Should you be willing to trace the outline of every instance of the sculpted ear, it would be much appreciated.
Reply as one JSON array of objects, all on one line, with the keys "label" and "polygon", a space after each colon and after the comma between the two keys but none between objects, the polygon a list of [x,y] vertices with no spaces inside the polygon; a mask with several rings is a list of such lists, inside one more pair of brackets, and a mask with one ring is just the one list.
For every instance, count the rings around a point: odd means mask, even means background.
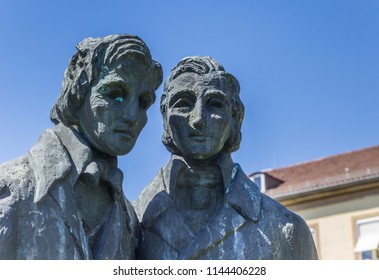
[{"label": "sculpted ear", "polygon": [[73,82],[76,85],[71,89],[72,91],[70,95],[69,93],[68,99],[68,103],[69,107],[65,109],[69,118],[68,118],[70,123],[73,124],[78,124],[78,118],[77,113],[79,109],[83,104],[87,95],[88,94],[89,94],[90,89],[90,85],[88,76],[86,71],[82,69],[80,73]]},{"label": "sculpted ear", "polygon": [[162,142],[171,152],[171,149],[169,148],[172,144],[171,130],[170,129],[167,118],[167,110],[166,112],[167,107],[165,106],[164,106],[162,111],[163,123],[163,129]]},{"label": "sculpted ear", "polygon": [[153,76],[154,80],[153,83],[155,90],[161,85],[163,78],[163,72],[162,67],[158,62],[154,61],[153,62]]}]

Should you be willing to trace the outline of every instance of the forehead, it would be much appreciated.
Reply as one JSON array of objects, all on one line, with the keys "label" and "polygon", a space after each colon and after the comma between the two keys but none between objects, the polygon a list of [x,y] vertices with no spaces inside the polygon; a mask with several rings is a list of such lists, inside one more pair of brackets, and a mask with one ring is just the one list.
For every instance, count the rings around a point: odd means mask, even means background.
[{"label": "forehead", "polygon": [[124,56],[119,58],[115,60],[111,63],[104,66],[105,70],[111,71],[112,70],[119,70],[133,73],[135,68],[142,68],[147,69],[148,67],[146,61],[142,55],[140,56],[136,56],[132,55],[126,56],[127,55]]},{"label": "forehead", "polygon": [[227,85],[226,80],[223,76],[216,72],[214,73],[200,74],[189,72],[180,75],[175,79],[171,83],[168,91],[173,93],[185,90],[192,90],[197,92],[212,89],[224,91],[227,94]]},{"label": "forehead", "polygon": [[100,82],[109,82],[114,79],[119,80],[119,79],[134,80],[138,79],[148,81],[150,77],[150,73],[148,67],[143,59],[136,57],[124,57],[124,58],[116,60],[112,63],[103,65],[101,68],[100,74],[96,82],[102,81]]}]

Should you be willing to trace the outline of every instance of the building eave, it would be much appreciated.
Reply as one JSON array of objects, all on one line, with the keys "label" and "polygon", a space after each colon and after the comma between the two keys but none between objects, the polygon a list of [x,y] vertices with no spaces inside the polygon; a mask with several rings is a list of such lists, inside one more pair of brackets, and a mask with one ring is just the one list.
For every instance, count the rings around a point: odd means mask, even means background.
[{"label": "building eave", "polygon": [[268,193],[268,195],[281,203],[286,206],[301,203],[307,201],[317,200],[326,197],[335,196],[348,193],[355,192],[372,188],[379,188],[379,174],[374,174],[372,175],[368,175],[363,178],[357,178],[349,180],[336,184],[328,184],[321,186],[306,187],[302,190],[298,190],[293,192],[289,191],[283,193],[273,194]]}]

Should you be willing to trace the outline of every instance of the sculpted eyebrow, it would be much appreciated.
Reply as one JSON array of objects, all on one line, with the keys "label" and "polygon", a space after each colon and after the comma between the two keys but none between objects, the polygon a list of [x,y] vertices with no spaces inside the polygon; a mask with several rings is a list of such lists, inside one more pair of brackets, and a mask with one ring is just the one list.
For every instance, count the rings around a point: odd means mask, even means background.
[{"label": "sculpted eyebrow", "polygon": [[220,91],[216,90],[218,91],[210,91],[205,93],[205,96],[208,97],[219,97],[225,99],[227,99],[227,95],[224,92]]}]

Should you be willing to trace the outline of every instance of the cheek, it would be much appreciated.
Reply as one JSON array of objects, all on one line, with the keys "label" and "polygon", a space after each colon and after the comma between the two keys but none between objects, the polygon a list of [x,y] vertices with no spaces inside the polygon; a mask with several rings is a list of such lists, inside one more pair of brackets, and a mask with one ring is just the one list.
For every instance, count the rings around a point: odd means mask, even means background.
[{"label": "cheek", "polygon": [[90,111],[88,112],[88,116],[91,116],[93,125],[94,126],[94,130],[96,134],[101,134],[106,133],[107,129],[109,129],[112,122],[112,111],[110,105],[105,101],[101,99],[97,98],[92,98],[94,99],[91,99],[90,107]]},{"label": "cheek", "polygon": [[91,108],[93,112],[95,117],[102,118],[103,115],[109,114],[110,110],[111,112],[111,108],[110,104],[103,100],[97,99],[98,100],[93,100],[95,101],[91,103]]},{"label": "cheek", "polygon": [[227,116],[214,115],[216,116],[212,117],[212,126],[214,129],[214,133],[217,134],[223,134],[218,137],[216,137],[220,140],[222,139],[223,141],[229,138],[231,134],[232,129],[232,125],[230,117],[226,115]]},{"label": "cheek", "polygon": [[187,119],[185,116],[177,115],[172,115],[168,117],[168,124],[169,128],[172,132],[174,135],[172,136],[178,135],[176,134],[181,134],[182,130],[186,129],[185,128],[188,123]]},{"label": "cheek", "polygon": [[110,110],[110,104],[107,102],[102,98],[98,96],[93,94],[90,99],[89,107],[91,107],[89,109],[94,117],[101,118],[103,114]]},{"label": "cheek", "polygon": [[139,117],[138,126],[139,132],[144,128],[147,122],[147,113],[148,112],[144,111],[140,113]]},{"label": "cheek", "polygon": [[99,135],[103,134],[107,132],[107,128],[106,124],[102,123],[103,122],[98,122],[95,131],[96,134]]}]

